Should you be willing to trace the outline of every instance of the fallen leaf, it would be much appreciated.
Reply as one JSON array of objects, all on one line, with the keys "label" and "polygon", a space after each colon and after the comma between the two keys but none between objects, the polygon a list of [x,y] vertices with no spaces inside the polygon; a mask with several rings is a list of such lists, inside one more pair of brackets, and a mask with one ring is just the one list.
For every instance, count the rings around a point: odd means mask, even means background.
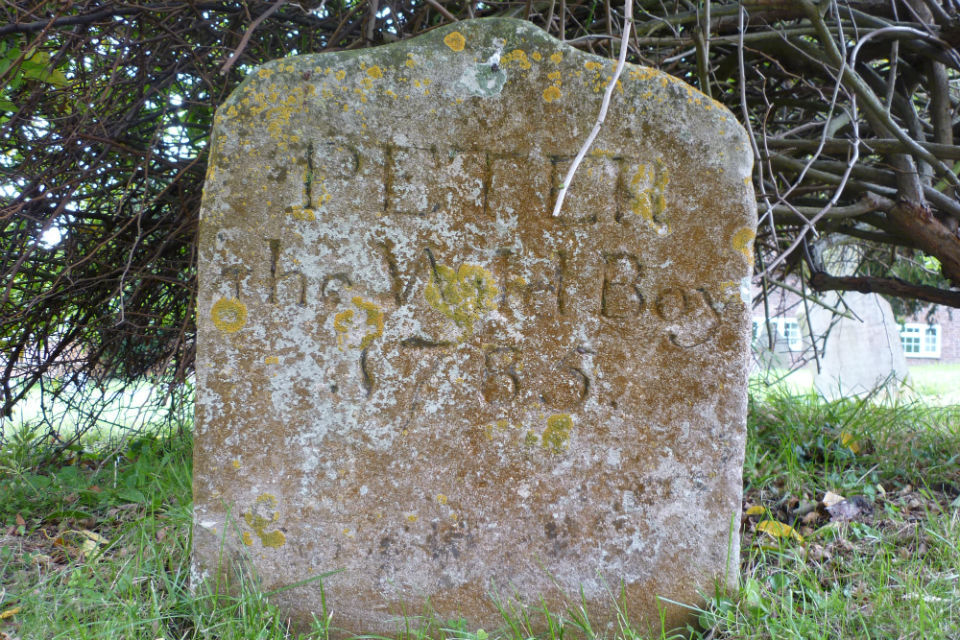
[{"label": "fallen leaf", "polygon": [[94,541],[88,539],[83,542],[81,546],[81,552],[85,557],[89,557],[91,554],[95,554],[99,549],[99,545]]},{"label": "fallen leaf", "polygon": [[816,509],[818,503],[808,500],[804,500],[799,503],[794,511],[794,514],[799,517],[805,516]]},{"label": "fallen leaf", "polygon": [[808,551],[808,557],[816,561],[829,561],[832,557],[831,552],[826,548],[818,544],[814,544]]},{"label": "fallen leaf", "polygon": [[10,618],[19,613],[23,609],[20,607],[14,607],[1,612],[0,613],[0,620],[5,620]]},{"label": "fallen leaf", "polygon": [[95,532],[85,529],[80,531],[80,533],[91,541],[98,544],[105,544],[110,543],[108,539]]},{"label": "fallen leaf", "polygon": [[841,440],[842,444],[848,448],[852,453],[856,454],[860,453],[861,449],[860,445],[856,438],[852,435],[846,432],[841,432]]},{"label": "fallen leaf", "polygon": [[25,520],[20,513],[17,513],[15,517],[16,524],[19,526],[23,526],[27,525]]},{"label": "fallen leaf", "polygon": [[101,493],[102,489],[97,485],[92,485],[87,488],[88,491],[95,493]]},{"label": "fallen leaf", "polygon": [[45,554],[36,554],[31,557],[31,560],[35,563],[41,566],[49,566],[54,564],[53,558],[49,555]]},{"label": "fallen leaf", "polygon": [[825,507],[829,508],[834,505],[846,499],[842,496],[831,491],[827,491],[822,501]]},{"label": "fallen leaf", "polygon": [[756,529],[761,532],[766,533],[775,538],[781,538],[790,537],[802,543],[803,539],[790,525],[774,520],[764,520],[756,524]]},{"label": "fallen leaf", "polygon": [[745,511],[745,515],[750,516],[754,516],[763,515],[767,511],[765,507],[758,505],[748,507]]},{"label": "fallen leaf", "polygon": [[831,516],[831,520],[851,520],[862,514],[868,514],[872,512],[872,508],[867,500],[861,496],[853,496],[852,498],[843,500],[830,506],[827,506],[827,510]]}]

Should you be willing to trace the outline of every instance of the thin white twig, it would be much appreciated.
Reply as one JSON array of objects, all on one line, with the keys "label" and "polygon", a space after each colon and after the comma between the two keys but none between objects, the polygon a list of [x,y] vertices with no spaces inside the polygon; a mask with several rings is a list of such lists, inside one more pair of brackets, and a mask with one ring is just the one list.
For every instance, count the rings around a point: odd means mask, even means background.
[{"label": "thin white twig", "polygon": [[626,57],[629,46],[629,35],[632,22],[632,14],[633,4],[632,0],[626,0],[624,4],[624,25],[619,56],[616,69],[606,89],[596,123],[571,164],[558,191],[555,205],[552,215],[555,217],[559,215],[568,189],[578,168],[599,132],[606,117],[612,95],[625,65]]}]

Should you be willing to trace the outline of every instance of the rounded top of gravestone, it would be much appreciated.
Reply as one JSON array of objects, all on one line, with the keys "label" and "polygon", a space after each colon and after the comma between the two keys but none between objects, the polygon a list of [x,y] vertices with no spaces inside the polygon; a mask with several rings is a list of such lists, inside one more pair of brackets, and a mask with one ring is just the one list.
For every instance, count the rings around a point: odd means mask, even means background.
[{"label": "rounded top of gravestone", "polygon": [[[586,53],[560,42],[528,21],[505,18],[484,18],[450,24],[413,39],[369,49],[305,55],[271,61],[254,70],[217,111],[220,128],[238,119],[260,122],[278,145],[290,144],[289,131],[281,132],[274,120],[288,121],[303,110],[332,119],[341,132],[361,132],[429,144],[456,136],[459,145],[508,150],[535,145],[547,153],[575,151],[596,120],[603,92],[614,73],[617,61]],[[679,79],[656,69],[627,64],[614,93],[609,114],[593,149],[600,153],[634,147],[640,138],[666,140],[715,170],[728,172],[748,181],[753,162],[746,133],[727,108]],[[330,113],[331,101],[342,107],[339,114]]]}]

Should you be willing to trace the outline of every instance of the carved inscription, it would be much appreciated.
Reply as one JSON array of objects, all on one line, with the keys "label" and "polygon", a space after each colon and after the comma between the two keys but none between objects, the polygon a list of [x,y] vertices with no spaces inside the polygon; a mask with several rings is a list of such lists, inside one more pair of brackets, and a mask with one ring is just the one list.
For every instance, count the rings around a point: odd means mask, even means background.
[{"label": "carved inscription", "polygon": [[[433,363],[416,374],[410,418],[422,403],[419,393],[439,365],[439,356],[473,335],[476,319],[502,302],[501,313],[522,308],[536,317],[563,317],[567,304],[567,257],[562,253],[541,262],[531,282],[510,274],[510,250],[498,251],[497,278],[478,265],[444,266],[431,248],[425,248],[407,265],[397,260],[392,243],[384,241],[377,247],[389,277],[380,287],[397,308],[413,303],[418,295],[424,298],[416,304],[421,330],[398,340],[402,352],[422,351]],[[705,343],[713,337],[721,320],[705,288],[666,287],[647,296],[641,287],[645,267],[638,256],[624,252],[601,252],[597,257],[599,280],[586,290],[595,291],[599,298],[594,306],[600,319],[629,332],[633,322],[648,314],[658,322],[663,334],[676,347],[691,348]],[[364,398],[370,398],[377,388],[377,366],[371,347],[382,336],[391,311],[370,300],[350,293],[356,282],[349,272],[328,273],[313,282],[300,270],[282,268],[292,259],[284,255],[280,239],[268,239],[269,260],[262,299],[272,306],[308,307],[308,292],[317,291],[325,313],[334,313],[333,323],[338,349],[356,354],[354,363]],[[508,343],[480,344],[483,365],[476,382],[480,396],[487,404],[504,407],[517,400],[531,380],[538,381],[529,391],[547,407],[557,411],[573,411],[588,399],[593,385],[585,359],[596,354],[587,346],[578,346],[554,364],[524,367],[522,351]],[[253,292],[244,291],[242,283],[253,271],[241,265],[222,268],[223,283],[228,285],[232,298],[222,298],[214,305],[215,323],[225,332],[239,331],[246,319],[245,299]],[[332,384],[334,394],[339,385]]]},{"label": "carved inscription", "polygon": [[[551,217],[554,200],[572,159],[566,156],[533,156],[516,153],[497,153],[436,146],[425,148],[391,145],[369,146],[338,139],[307,143],[303,165],[302,202],[289,205],[285,210],[293,219],[304,222],[314,221],[327,203],[360,187],[371,189],[370,179],[379,179],[384,213],[428,217],[441,211],[467,216],[482,214],[487,217],[516,211],[517,202],[534,203],[536,216]],[[647,160],[598,152],[586,157],[575,176],[559,221],[566,224],[590,225],[605,221],[644,223],[661,233],[669,233],[669,169],[662,159]],[[363,168],[367,154],[373,159]]]},{"label": "carved inscription", "polygon": [[642,265],[636,256],[622,252],[604,254],[604,276],[601,291],[601,313],[604,317],[612,319],[624,319],[640,315],[644,309],[644,298],[641,292],[639,284],[642,273]]}]

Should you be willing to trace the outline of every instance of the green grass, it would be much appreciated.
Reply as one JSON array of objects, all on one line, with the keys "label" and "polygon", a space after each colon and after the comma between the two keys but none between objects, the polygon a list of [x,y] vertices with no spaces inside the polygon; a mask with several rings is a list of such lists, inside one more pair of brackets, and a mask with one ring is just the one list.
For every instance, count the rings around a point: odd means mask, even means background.
[{"label": "green grass", "polygon": [[931,364],[929,365],[915,365],[910,367],[910,374],[915,390],[929,402],[940,404],[960,404],[960,364]]},{"label": "green grass", "polygon": [[[741,588],[734,598],[714,598],[697,614],[705,629],[693,633],[698,638],[960,638],[960,407],[932,407],[916,403],[890,406],[854,401],[830,403],[778,391],[751,402],[744,482],[746,507],[758,507],[742,516]],[[30,443],[8,442],[0,460],[0,634],[2,640],[112,638],[120,639],[293,638],[283,618],[249,575],[236,577],[242,588],[235,597],[189,591],[191,441],[187,430],[182,435],[134,440],[121,452],[102,451],[74,457],[70,465],[31,467]],[[609,637],[639,640],[642,636],[623,619],[617,632],[593,632],[591,621],[574,604],[566,611],[525,610],[503,603],[504,631],[478,630],[462,622],[412,618],[409,629],[398,631],[397,638],[520,639],[530,637],[535,619],[550,621],[547,639]],[[828,490],[868,506],[851,521],[834,521],[821,502]],[[768,519],[788,525],[803,540],[764,533]],[[307,639],[325,639],[327,623],[336,628],[336,611],[330,620],[321,613]]]},{"label": "green grass", "polygon": [[[960,404],[960,364],[948,364],[934,363],[923,365],[910,364],[908,383],[900,395],[901,399],[917,398],[928,404],[943,406]],[[815,364],[809,362],[803,367],[792,371],[785,369],[770,369],[754,372],[751,377],[754,396],[763,397],[771,393],[785,393],[795,395],[803,395],[814,391],[814,382]],[[881,402],[890,396],[881,390],[874,395]]]}]

